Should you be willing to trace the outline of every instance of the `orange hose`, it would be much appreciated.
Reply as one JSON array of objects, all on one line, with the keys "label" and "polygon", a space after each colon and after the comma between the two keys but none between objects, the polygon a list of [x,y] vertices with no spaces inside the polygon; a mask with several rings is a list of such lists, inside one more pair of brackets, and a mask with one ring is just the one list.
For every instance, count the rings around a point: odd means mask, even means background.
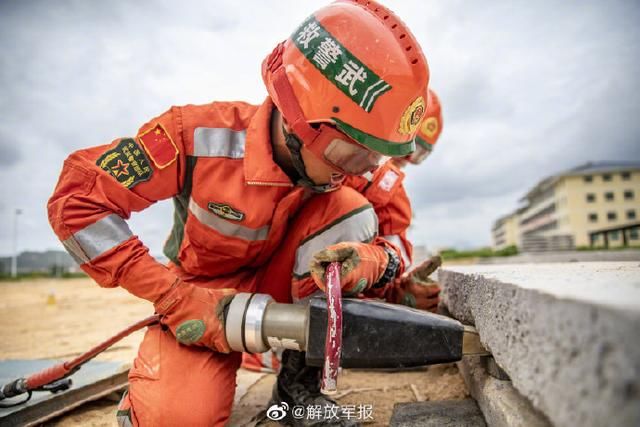
[{"label": "orange hose", "polygon": [[120,340],[134,332],[159,321],[160,315],[153,315],[139,321],[103,342],[94,347],[88,351],[69,361],[64,362],[31,375],[26,378],[27,390],[35,390],[45,385],[61,379],[71,374],[81,366]]}]

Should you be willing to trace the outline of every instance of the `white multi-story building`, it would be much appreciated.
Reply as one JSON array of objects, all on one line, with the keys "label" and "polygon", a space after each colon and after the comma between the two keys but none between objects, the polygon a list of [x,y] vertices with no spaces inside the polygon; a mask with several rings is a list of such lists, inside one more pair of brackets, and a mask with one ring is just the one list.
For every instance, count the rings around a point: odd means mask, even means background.
[{"label": "white multi-story building", "polygon": [[[498,249],[505,246],[500,244],[505,240],[525,251],[571,249],[576,247],[597,246],[640,246],[640,162],[602,162],[586,164],[542,180],[523,197],[525,207],[496,221],[493,228],[494,247]],[[515,234],[519,237],[500,240],[500,232],[507,236]]]}]

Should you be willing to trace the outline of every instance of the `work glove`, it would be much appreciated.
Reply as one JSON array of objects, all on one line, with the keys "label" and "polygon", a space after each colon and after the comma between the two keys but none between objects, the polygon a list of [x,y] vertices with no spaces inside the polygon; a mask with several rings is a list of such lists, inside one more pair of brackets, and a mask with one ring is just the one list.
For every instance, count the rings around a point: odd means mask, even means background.
[{"label": "work glove", "polygon": [[154,305],[156,312],[161,315],[160,322],[169,328],[180,344],[205,347],[223,353],[230,353],[231,349],[226,339],[224,309],[231,301],[237,292],[233,289],[210,289],[196,286],[178,279],[171,288]]},{"label": "work glove", "polygon": [[370,289],[381,288],[392,281],[400,267],[400,262],[396,254],[391,250],[385,247],[357,242],[342,242],[328,247],[314,255],[310,263],[311,276],[318,287],[325,290],[325,269],[332,262],[341,262],[341,286],[343,295],[350,296],[356,295]]},{"label": "work glove", "polygon": [[389,290],[386,296],[387,301],[415,308],[432,312],[436,312],[440,299],[439,295],[441,289],[438,283],[434,281],[429,277],[441,264],[441,259],[438,255],[429,259],[410,272],[404,274],[399,278],[394,281],[393,285]]}]

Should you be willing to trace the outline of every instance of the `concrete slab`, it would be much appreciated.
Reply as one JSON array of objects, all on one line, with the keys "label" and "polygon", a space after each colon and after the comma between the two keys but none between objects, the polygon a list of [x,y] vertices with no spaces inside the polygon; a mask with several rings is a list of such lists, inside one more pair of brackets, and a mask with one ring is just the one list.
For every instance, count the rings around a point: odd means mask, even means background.
[{"label": "concrete slab", "polygon": [[528,400],[517,391],[509,380],[502,380],[495,378],[489,374],[488,369],[489,365],[479,357],[465,357],[458,365],[460,371],[464,378],[471,395],[476,401],[481,410],[488,425],[492,427],[547,427],[551,425],[544,415],[535,409]]},{"label": "concrete slab", "polygon": [[485,427],[486,425],[481,412],[473,399],[463,399],[465,400],[437,401],[402,403],[396,404],[389,425],[392,427]]},{"label": "concrete slab", "polygon": [[640,266],[637,262],[613,263],[528,264],[497,266],[446,267],[439,272],[439,280],[443,287],[443,301],[453,316],[478,328],[482,342],[492,353],[496,361],[512,379],[513,385],[557,426],[600,426],[605,425],[640,426],[640,279]]},{"label": "concrete slab", "polygon": [[611,262],[640,261],[640,250],[636,249],[626,249],[624,250],[564,251],[533,253],[521,253],[517,255],[505,257],[478,258],[477,264],[492,264],[535,263],[556,263],[579,262]]}]

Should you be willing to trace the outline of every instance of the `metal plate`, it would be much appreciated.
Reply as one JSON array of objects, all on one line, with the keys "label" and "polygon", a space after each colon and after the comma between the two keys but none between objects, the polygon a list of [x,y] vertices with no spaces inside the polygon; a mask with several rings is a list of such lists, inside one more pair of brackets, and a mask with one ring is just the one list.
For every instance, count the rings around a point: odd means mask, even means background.
[{"label": "metal plate", "polygon": [[[0,408],[0,426],[27,426],[36,425],[65,413],[85,403],[125,389],[128,382],[127,376],[130,364],[121,362],[111,362],[91,361],[70,377],[73,381],[71,388],[54,394],[40,391],[34,392],[31,400],[21,405],[10,408]],[[26,376],[61,362],[60,360],[5,360],[0,362],[0,384],[4,384],[17,378]],[[7,403],[13,401],[8,399],[2,402]],[[20,396],[15,399],[24,397]]]}]

